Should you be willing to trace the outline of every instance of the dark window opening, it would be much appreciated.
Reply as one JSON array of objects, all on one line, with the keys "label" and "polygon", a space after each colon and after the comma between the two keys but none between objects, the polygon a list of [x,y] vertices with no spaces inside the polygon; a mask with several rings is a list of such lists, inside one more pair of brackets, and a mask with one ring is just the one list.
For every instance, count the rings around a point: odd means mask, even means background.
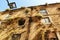
[{"label": "dark window opening", "polygon": [[59,11],[60,11],[60,8],[56,9]]},{"label": "dark window opening", "polygon": [[31,7],[31,10],[33,10],[33,7]]},{"label": "dark window opening", "polygon": [[58,8],[59,9],[60,11],[60,8]]},{"label": "dark window opening", "polygon": [[21,34],[13,34],[12,36],[12,40],[20,40]]},{"label": "dark window opening", "polygon": [[24,25],[25,21],[23,18],[19,20],[18,23],[20,25]]},{"label": "dark window opening", "polygon": [[[53,40],[58,40],[58,39],[55,32],[50,32],[52,31],[48,30],[46,31],[44,37],[45,35],[45,40],[50,40],[48,39]],[[52,37],[52,35],[53,35],[53,36]]]}]

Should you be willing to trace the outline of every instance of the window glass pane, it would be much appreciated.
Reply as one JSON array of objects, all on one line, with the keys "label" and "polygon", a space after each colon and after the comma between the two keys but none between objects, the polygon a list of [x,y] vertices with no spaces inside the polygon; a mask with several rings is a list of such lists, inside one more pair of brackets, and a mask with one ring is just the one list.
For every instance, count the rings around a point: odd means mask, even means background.
[{"label": "window glass pane", "polygon": [[9,4],[10,8],[12,9],[16,8],[16,3],[14,2],[10,3]]},{"label": "window glass pane", "polygon": [[44,9],[39,11],[41,12],[40,13],[44,15],[48,14],[46,13],[48,12]]},{"label": "window glass pane", "polygon": [[49,19],[45,19],[45,23],[49,23]]},{"label": "window glass pane", "polygon": [[45,18],[40,21],[45,24],[49,24],[50,22],[49,18]]}]

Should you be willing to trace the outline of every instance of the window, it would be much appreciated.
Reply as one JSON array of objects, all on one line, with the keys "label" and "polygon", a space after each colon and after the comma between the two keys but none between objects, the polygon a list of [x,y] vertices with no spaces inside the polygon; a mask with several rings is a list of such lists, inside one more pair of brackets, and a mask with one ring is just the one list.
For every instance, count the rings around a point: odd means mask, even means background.
[{"label": "window", "polygon": [[50,24],[50,20],[47,16],[46,18],[44,18],[40,21],[44,24]]},{"label": "window", "polygon": [[14,2],[10,3],[9,4],[9,5],[11,9],[16,8],[16,3]]},{"label": "window", "polygon": [[41,14],[46,15],[47,13],[48,12],[44,9],[41,9],[40,12]]},{"label": "window", "polygon": [[57,9],[60,10],[60,8]]},{"label": "window", "polygon": [[57,8],[58,11],[60,11],[60,8]]},{"label": "window", "polygon": [[25,21],[22,17],[18,22],[18,25],[21,25],[19,26],[24,25]]},{"label": "window", "polygon": [[12,36],[12,40],[19,40],[21,35],[22,34],[13,34]]}]

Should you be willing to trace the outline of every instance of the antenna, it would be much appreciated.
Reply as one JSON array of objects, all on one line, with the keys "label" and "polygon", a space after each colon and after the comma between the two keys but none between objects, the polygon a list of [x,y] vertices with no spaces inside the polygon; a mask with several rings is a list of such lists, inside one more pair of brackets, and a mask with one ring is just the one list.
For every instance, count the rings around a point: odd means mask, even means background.
[{"label": "antenna", "polygon": [[6,0],[10,9],[14,9],[17,8],[16,3],[14,2],[9,3],[9,2],[10,1]]}]

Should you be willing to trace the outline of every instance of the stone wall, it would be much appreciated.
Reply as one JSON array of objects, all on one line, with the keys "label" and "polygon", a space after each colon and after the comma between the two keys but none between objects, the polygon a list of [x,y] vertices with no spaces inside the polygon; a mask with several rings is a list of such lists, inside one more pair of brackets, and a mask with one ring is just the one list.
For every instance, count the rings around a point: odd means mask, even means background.
[{"label": "stone wall", "polygon": [[[52,38],[56,38],[58,40],[55,34],[55,33],[60,32],[60,29],[59,28],[60,28],[60,17],[59,17],[60,16],[60,13],[59,13],[60,11],[59,11],[59,8],[60,6],[59,6],[60,4],[57,4],[57,3],[56,4],[48,4],[48,5],[32,6],[32,7],[22,7],[22,8],[19,8],[14,10],[7,10],[0,13],[0,40],[45,40],[48,39],[48,40],[51,39],[51,36]],[[49,18],[49,19],[45,19],[45,18]],[[43,10],[42,12],[41,10]],[[53,34],[54,36],[52,36]],[[42,21],[42,20],[44,20]],[[49,34],[47,35],[47,34]],[[47,38],[45,39],[45,38]],[[46,33],[46,34],[45,33]],[[47,37],[48,36],[48,37]]]}]

